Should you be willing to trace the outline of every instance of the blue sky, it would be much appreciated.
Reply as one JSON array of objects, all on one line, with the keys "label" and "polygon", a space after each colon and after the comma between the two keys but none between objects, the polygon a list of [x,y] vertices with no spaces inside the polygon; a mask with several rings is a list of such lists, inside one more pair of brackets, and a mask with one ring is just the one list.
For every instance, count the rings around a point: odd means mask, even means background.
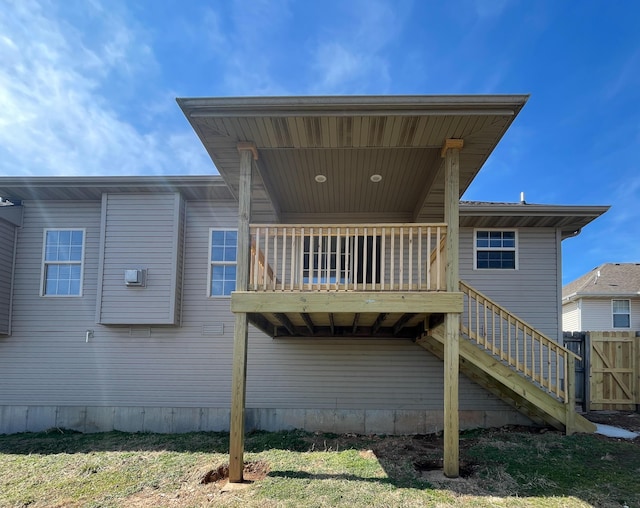
[{"label": "blue sky", "polygon": [[566,283],[603,262],[640,262],[640,2],[629,1],[486,0],[416,1],[394,0],[254,1],[0,0],[0,176],[66,175],[205,174],[215,170],[175,102],[175,97],[257,95],[531,93],[529,102],[464,197],[472,200],[517,201],[522,190],[529,202],[557,204],[611,204],[613,209],[564,244],[564,279]]}]

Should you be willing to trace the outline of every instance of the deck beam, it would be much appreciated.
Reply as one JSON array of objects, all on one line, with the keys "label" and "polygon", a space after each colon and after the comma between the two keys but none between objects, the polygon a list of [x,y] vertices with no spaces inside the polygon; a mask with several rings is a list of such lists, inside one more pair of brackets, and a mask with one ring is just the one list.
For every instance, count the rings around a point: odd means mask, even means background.
[{"label": "deck beam", "polygon": [[231,311],[236,312],[261,313],[311,313],[315,312],[332,313],[461,313],[463,309],[463,294],[456,289],[450,292],[356,292],[263,292],[237,291],[232,293],[231,302]]}]

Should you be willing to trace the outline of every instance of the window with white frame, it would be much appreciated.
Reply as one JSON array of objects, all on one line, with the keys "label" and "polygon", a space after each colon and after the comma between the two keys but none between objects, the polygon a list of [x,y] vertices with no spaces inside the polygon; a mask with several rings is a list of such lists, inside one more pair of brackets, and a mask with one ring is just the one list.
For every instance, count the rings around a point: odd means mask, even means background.
[{"label": "window with white frame", "polygon": [[82,285],[84,250],[84,241],[85,233],[84,229],[45,229],[44,235],[41,296],[82,296]]},{"label": "window with white frame", "polygon": [[614,328],[630,328],[630,300],[612,300],[612,319]]},{"label": "window with white frame", "polygon": [[236,282],[237,252],[237,230],[228,230],[212,229],[210,232],[210,261],[209,292],[209,296],[228,296],[235,290]]},{"label": "window with white frame", "polygon": [[474,269],[517,269],[517,234],[516,230],[475,230],[474,239]]}]

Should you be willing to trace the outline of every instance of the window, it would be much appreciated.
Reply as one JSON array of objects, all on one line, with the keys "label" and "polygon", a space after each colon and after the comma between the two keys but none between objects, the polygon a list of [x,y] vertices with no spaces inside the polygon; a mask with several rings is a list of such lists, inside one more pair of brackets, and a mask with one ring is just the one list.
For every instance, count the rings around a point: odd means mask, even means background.
[{"label": "window", "polygon": [[82,284],[84,249],[84,229],[47,229],[44,233],[44,243],[41,296],[82,296]]},{"label": "window", "polygon": [[236,282],[237,248],[237,230],[216,230],[212,229],[210,236],[211,240],[210,245],[210,275],[209,279],[210,285],[209,296],[228,296],[235,290]]},{"label": "window", "polygon": [[630,328],[630,300],[612,300],[612,306],[613,328]]},{"label": "window", "polygon": [[[370,236],[365,237],[361,236],[355,237],[340,236],[340,243],[336,236],[329,237],[305,236],[303,244],[303,282],[316,284],[335,283],[343,284],[357,282],[358,284],[380,282],[380,252],[381,238]],[[365,274],[365,256],[367,260]],[[338,265],[341,271],[338,275]]]},{"label": "window", "polygon": [[474,247],[475,253],[475,269],[517,269],[517,235],[515,230],[476,230]]}]

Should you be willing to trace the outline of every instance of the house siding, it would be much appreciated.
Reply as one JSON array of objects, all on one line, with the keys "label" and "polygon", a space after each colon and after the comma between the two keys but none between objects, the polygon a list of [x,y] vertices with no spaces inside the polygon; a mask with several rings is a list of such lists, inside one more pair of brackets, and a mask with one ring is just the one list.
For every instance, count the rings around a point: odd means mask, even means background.
[{"label": "house siding", "polygon": [[[622,297],[618,298],[612,297],[606,298],[582,298],[581,314],[582,328],[580,331],[615,331],[626,330],[622,328],[613,328],[612,315],[612,299],[630,299]],[[631,298],[630,307],[630,330],[640,330],[640,299],[635,299]]]},{"label": "house siding", "polygon": [[556,230],[551,228],[522,228],[518,230],[518,270],[474,269],[474,230],[470,228],[460,228],[460,278],[488,296],[554,340],[558,340],[559,320],[558,312],[559,286],[558,281],[561,276],[558,272]]},{"label": "house siding", "polygon": [[11,331],[11,302],[12,278],[14,262],[15,232],[16,228],[13,224],[0,220],[0,335],[8,335]]},{"label": "house siding", "polygon": [[[55,426],[87,431],[112,430],[170,432],[197,430],[228,430],[230,400],[234,318],[230,310],[230,297],[208,297],[209,235],[210,228],[235,228],[238,220],[235,202],[187,202],[185,207],[183,270],[181,300],[181,326],[96,324],[101,231],[103,207],[99,201],[69,203],[49,202],[26,205],[24,226],[19,235],[14,308],[14,335],[0,342],[0,370],[4,375],[0,390],[0,432],[39,430]],[[247,427],[271,430],[300,427],[312,430],[347,432],[415,433],[442,430],[444,364],[409,340],[369,339],[271,339],[250,326],[248,354],[247,395]],[[39,296],[43,229],[47,227],[86,228],[83,297],[72,298],[45,298]],[[461,428],[529,422],[512,408],[461,375],[460,380]],[[110,269],[109,256],[116,255],[106,238],[104,258],[105,279]],[[167,238],[175,239],[176,234],[168,220]],[[125,208],[115,207],[117,216],[124,220]],[[530,243],[523,234],[523,246],[542,238],[539,233]],[[521,268],[526,269],[528,253],[521,258]],[[117,279],[122,284],[122,267],[117,267]],[[499,293],[511,306],[510,293]],[[153,244],[160,250],[166,237]],[[129,247],[121,252],[128,257],[132,251]],[[126,237],[134,242],[135,230]]]},{"label": "house siding", "polygon": [[581,322],[581,300],[569,302],[563,305],[562,310],[562,314],[563,330],[571,332],[576,331],[582,331]]},{"label": "house siding", "polygon": [[[98,312],[100,324],[178,324],[180,293],[179,283],[181,279],[183,206],[181,196],[177,193],[161,193],[157,194],[109,194],[104,197],[103,243],[104,247],[99,285],[100,296]],[[144,287],[130,287],[124,284],[124,269],[146,269],[146,283]]]}]

